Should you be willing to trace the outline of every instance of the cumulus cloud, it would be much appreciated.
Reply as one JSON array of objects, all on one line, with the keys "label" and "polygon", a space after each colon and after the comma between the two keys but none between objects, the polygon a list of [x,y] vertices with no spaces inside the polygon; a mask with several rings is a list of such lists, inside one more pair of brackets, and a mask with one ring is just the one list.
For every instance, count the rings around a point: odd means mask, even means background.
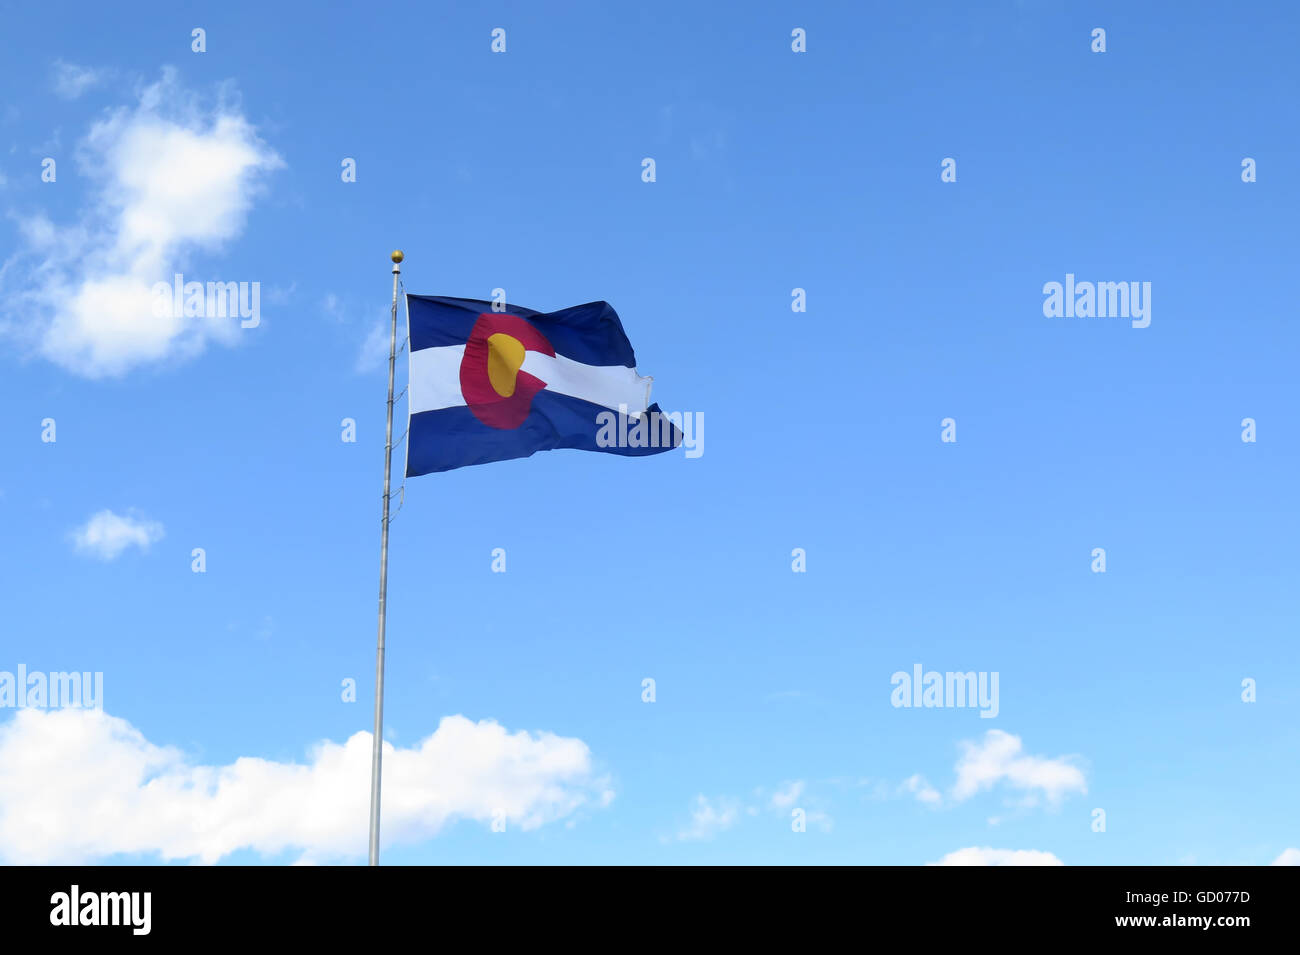
[{"label": "cumulus cloud", "polygon": [[[676,838],[680,840],[708,840],[721,832],[730,829],[747,817],[757,817],[764,813],[774,814],[784,817],[787,823],[794,817],[795,809],[803,813],[803,823],[828,833],[833,829],[834,821],[830,815],[819,808],[808,808],[807,787],[805,780],[786,781],[769,794],[764,786],[754,789],[755,800],[746,800],[723,796],[711,799],[702,794],[697,795],[691,811],[690,824],[678,831]],[[811,799],[815,805],[821,800]]]},{"label": "cumulus cloud", "polygon": [[[362,857],[366,851],[371,735],[361,731],[342,743],[321,741],[302,764],[244,757],[224,766],[195,765],[176,749],[154,745],[127,721],[96,710],[23,710],[0,728],[0,861],[9,864],[88,863],[118,854],[155,853],[164,860],[195,860],[209,865],[242,848],[269,856],[292,850],[306,862]],[[384,744],[384,845],[420,842],[461,818],[489,824],[502,811],[509,826],[529,831],[587,808],[605,806],[614,797],[604,778],[596,775],[590,750],[581,740],[547,733],[510,732],[491,720],[474,722],[460,715],[443,718],[435,732],[408,749]]]},{"label": "cumulus cloud", "polygon": [[928,864],[938,866],[1060,866],[1065,864],[1052,853],[1038,850],[1022,850],[996,849],[988,847],[968,847],[949,853],[939,860]]},{"label": "cumulus cloud", "polygon": [[93,191],[80,222],[60,227],[40,213],[18,221],[23,246],[2,272],[6,275],[4,332],[55,363],[86,377],[120,376],[138,365],[194,356],[210,341],[233,342],[240,323],[227,318],[156,315],[152,286],[185,271],[194,252],[215,250],[239,236],[267,173],[284,165],[235,106],[223,99],[208,109],[179,85],[173,70],[165,70],[160,81],[144,89],[134,107],[111,110],[94,123],[79,147],[78,160]]},{"label": "cumulus cloud", "polygon": [[678,840],[706,840],[733,826],[740,820],[742,808],[738,801],[724,797],[712,801],[703,794],[698,794],[692,811],[690,825],[678,833]]},{"label": "cumulus cloud", "polygon": [[773,793],[770,799],[771,808],[786,809],[794,806],[805,787],[804,781],[796,780],[786,784],[784,788]]},{"label": "cumulus cloud", "polygon": [[355,367],[356,372],[365,373],[387,367],[391,344],[391,316],[372,325],[362,344]]},{"label": "cumulus cloud", "polygon": [[74,100],[78,98],[91,88],[102,82],[106,75],[106,71],[92,69],[56,59],[53,68],[54,76],[53,87],[56,94],[65,99]]},{"label": "cumulus cloud", "polygon": [[77,551],[106,561],[115,560],[126,549],[133,546],[145,551],[164,536],[164,528],[161,523],[136,517],[132,514],[119,515],[106,508],[93,515],[86,524],[74,530],[72,537]]},{"label": "cumulus cloud", "polygon": [[805,811],[805,820],[807,824],[816,828],[824,832],[829,833],[834,828],[834,820],[829,814],[820,810],[813,809],[809,809]]},{"label": "cumulus cloud", "polygon": [[960,801],[1001,784],[1024,792],[1023,804],[1035,805],[1040,797],[1055,806],[1071,792],[1087,793],[1084,773],[1067,757],[1048,758],[1026,755],[1020,738],[1000,730],[990,730],[981,742],[966,741],[961,744],[962,754],[955,768],[957,778],[952,791],[953,800]]},{"label": "cumulus cloud", "polygon": [[1300,849],[1294,848],[1287,848],[1270,864],[1274,866],[1300,866]]},{"label": "cumulus cloud", "polygon": [[804,780],[794,780],[785,783],[771,794],[766,807],[791,820],[795,810],[802,811],[805,825],[814,827],[824,832],[830,832],[833,828],[833,818],[827,813],[808,804],[820,802],[816,799],[811,799],[806,792],[806,784]]},{"label": "cumulus cloud", "polygon": [[922,775],[917,774],[910,777],[901,785],[900,791],[914,795],[923,804],[934,806],[939,804],[942,799],[940,793],[929,784]]}]

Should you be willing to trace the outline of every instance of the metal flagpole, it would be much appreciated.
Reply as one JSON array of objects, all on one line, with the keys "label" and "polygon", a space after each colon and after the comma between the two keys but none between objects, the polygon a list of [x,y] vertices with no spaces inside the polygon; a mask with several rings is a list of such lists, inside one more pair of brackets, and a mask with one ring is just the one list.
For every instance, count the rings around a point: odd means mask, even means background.
[{"label": "metal flagpole", "polygon": [[397,302],[400,265],[405,256],[399,249],[391,253],[393,281],[392,316],[388,373],[388,390],[381,542],[381,561],[379,590],[374,723],[369,836],[369,865],[376,866],[379,860],[383,702],[384,688],[387,573],[393,418],[397,323]]}]

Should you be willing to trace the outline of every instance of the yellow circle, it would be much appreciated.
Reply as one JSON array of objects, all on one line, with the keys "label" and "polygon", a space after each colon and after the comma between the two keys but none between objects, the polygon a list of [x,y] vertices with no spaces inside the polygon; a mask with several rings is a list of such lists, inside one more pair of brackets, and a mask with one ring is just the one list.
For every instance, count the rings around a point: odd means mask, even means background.
[{"label": "yellow circle", "polygon": [[524,360],[526,348],[519,340],[505,333],[496,333],[488,336],[488,377],[493,388],[501,397],[511,397],[515,391],[517,374]]}]

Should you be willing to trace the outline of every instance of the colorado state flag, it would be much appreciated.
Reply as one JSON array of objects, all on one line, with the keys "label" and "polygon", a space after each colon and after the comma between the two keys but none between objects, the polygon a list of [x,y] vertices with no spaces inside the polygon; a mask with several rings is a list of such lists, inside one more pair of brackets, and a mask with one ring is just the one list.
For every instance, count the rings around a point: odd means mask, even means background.
[{"label": "colorado state flag", "polygon": [[457,298],[407,295],[409,354],[407,476],[445,471],[460,467],[528,456],[545,449],[570,448],[634,455],[656,454],[680,445],[682,432],[648,400],[652,379],[638,375],[634,353],[614,309],[601,301],[547,313],[507,305],[500,313],[489,302]]}]

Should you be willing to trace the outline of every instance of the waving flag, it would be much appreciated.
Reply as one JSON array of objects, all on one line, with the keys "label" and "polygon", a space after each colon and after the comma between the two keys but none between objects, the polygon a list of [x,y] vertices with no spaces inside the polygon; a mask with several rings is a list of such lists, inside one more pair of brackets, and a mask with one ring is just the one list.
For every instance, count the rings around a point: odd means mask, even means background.
[{"label": "waving flag", "polygon": [[682,442],[682,433],[649,399],[652,379],[637,374],[634,352],[614,308],[601,301],[548,313],[512,306],[494,312],[492,303],[469,299],[408,295],[409,350],[409,422],[406,475],[412,476],[531,455],[542,450],[569,448],[633,455],[655,454],[677,446]]}]

